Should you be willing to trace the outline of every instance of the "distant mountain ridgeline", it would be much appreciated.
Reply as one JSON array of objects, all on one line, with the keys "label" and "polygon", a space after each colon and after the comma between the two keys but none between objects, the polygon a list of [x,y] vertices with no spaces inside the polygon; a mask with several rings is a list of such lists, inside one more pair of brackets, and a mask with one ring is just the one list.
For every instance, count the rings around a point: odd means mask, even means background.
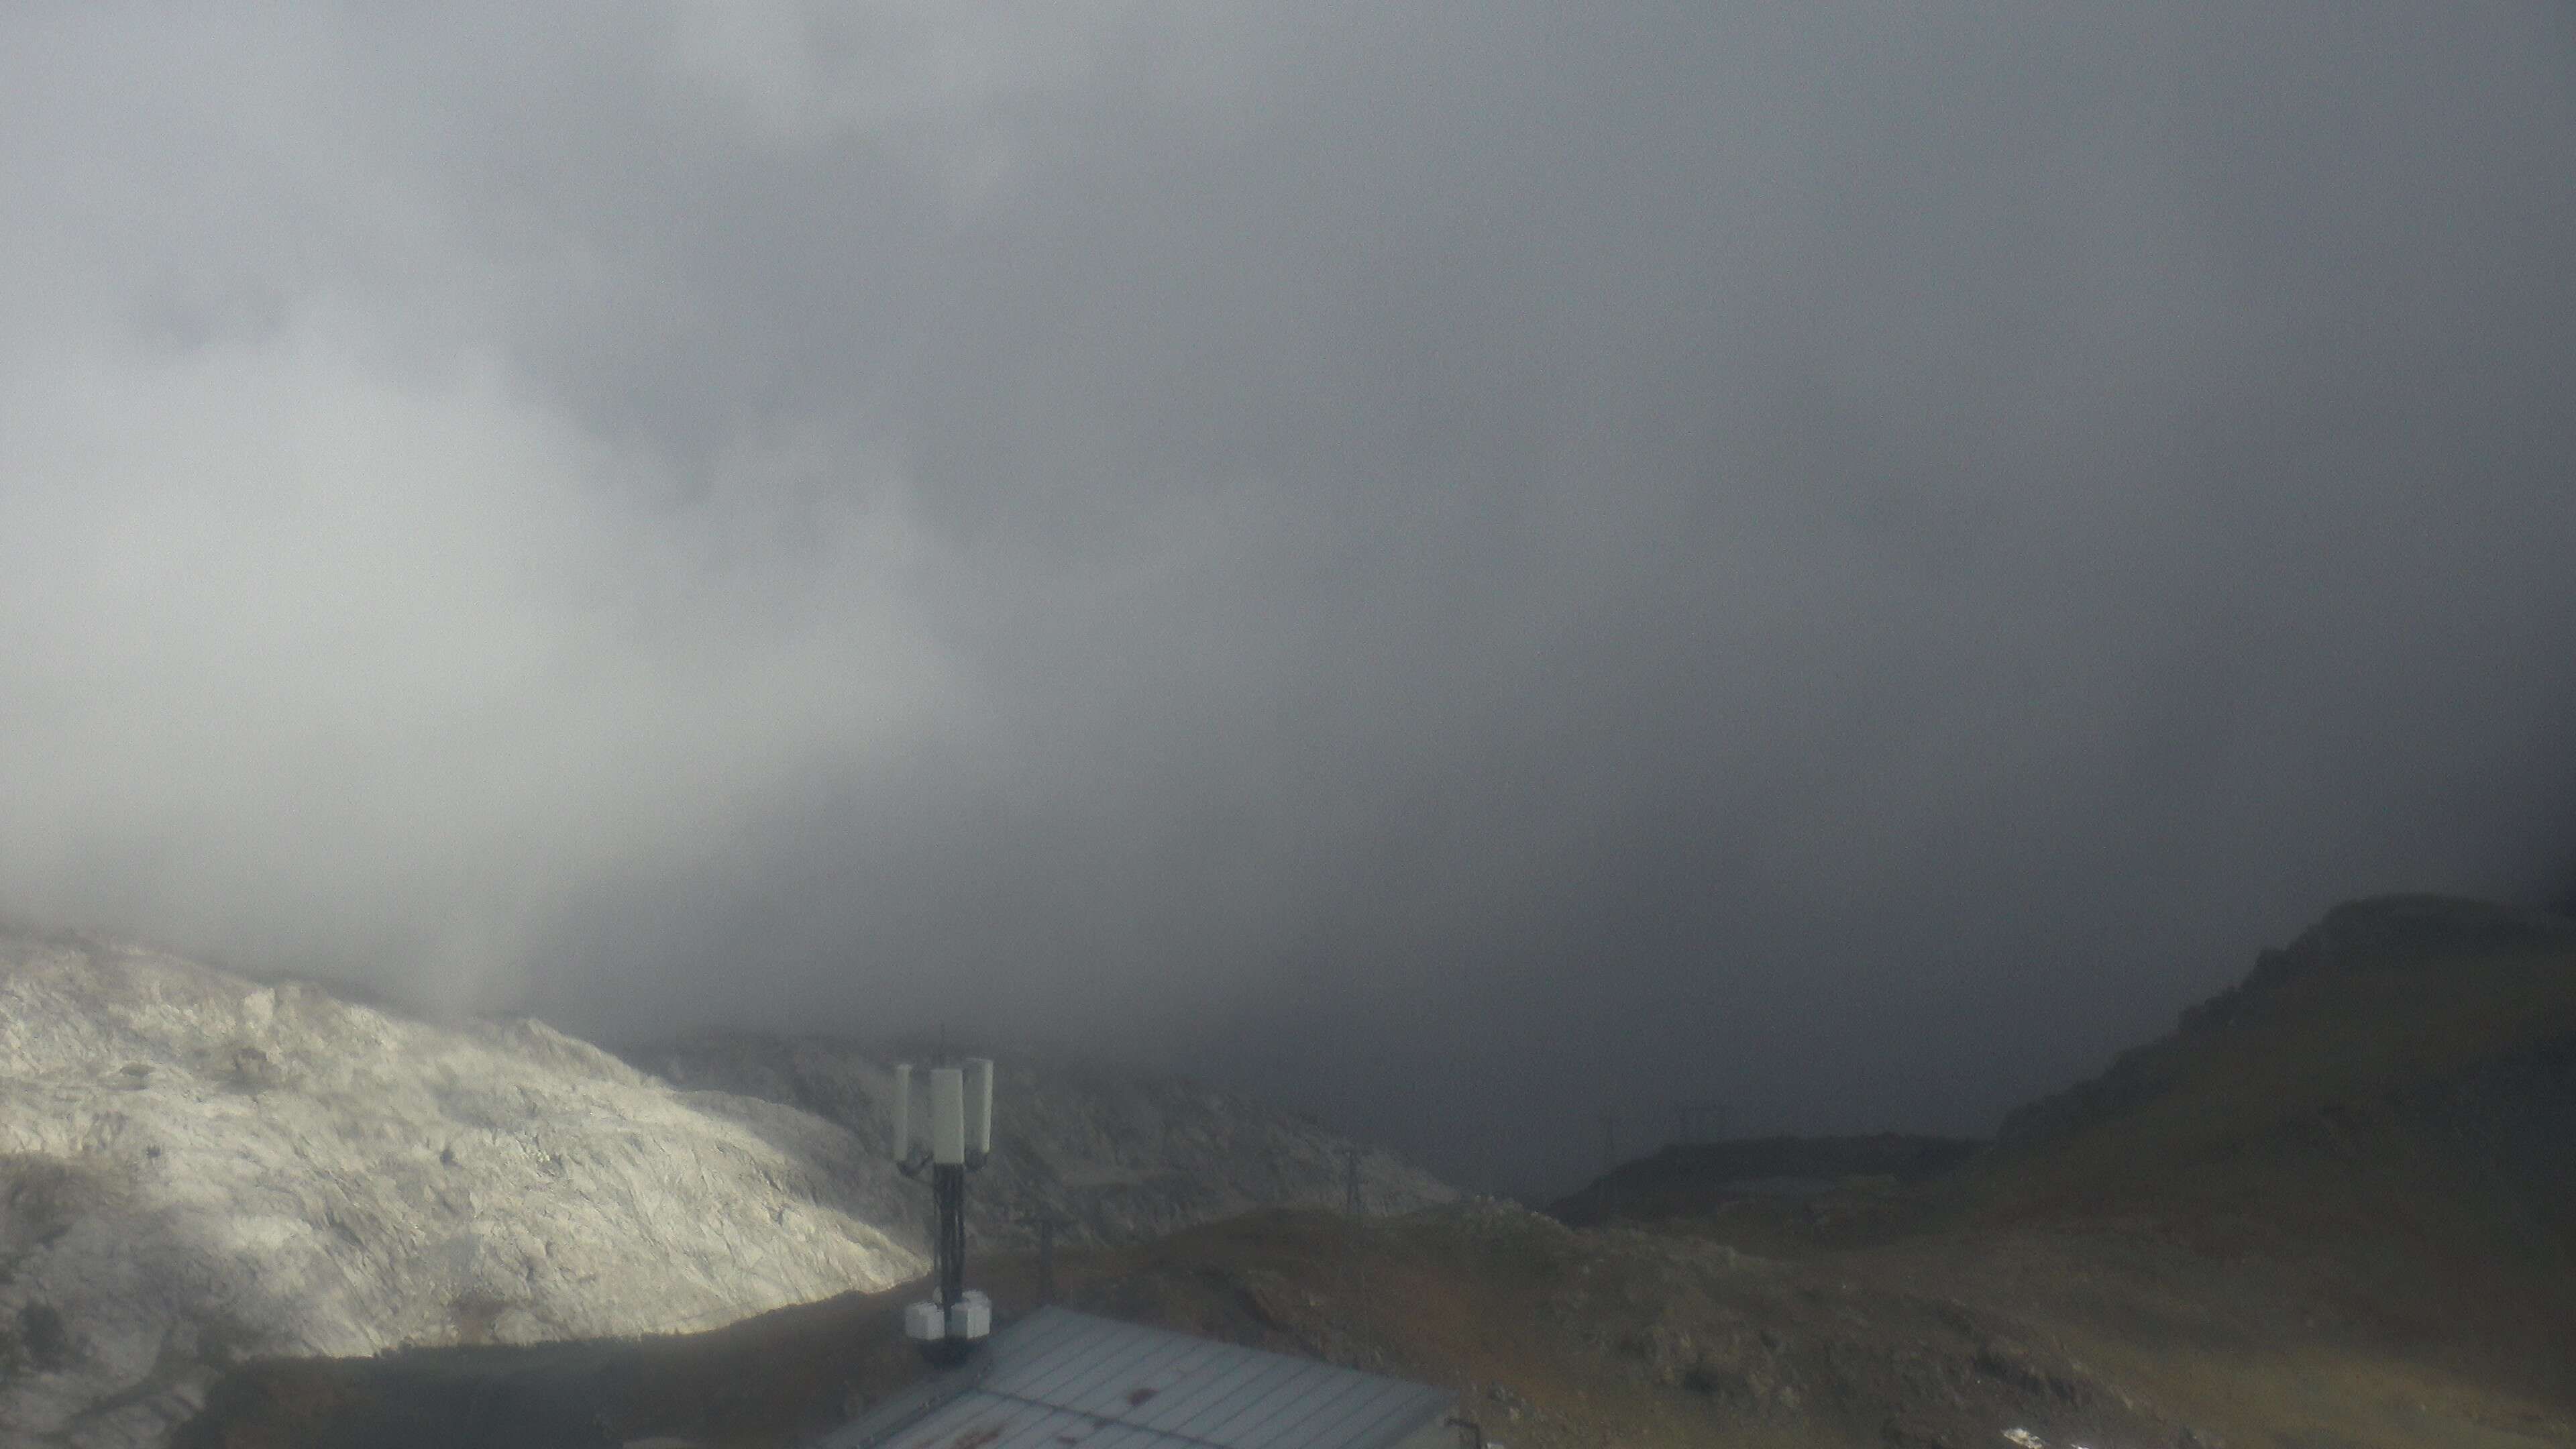
[{"label": "distant mountain ridgeline", "polygon": [[1969,1160],[1984,1145],[1978,1141],[1892,1133],[1832,1137],[1778,1137],[1669,1145],[1648,1157],[1629,1162],[1549,1206],[1549,1214],[1573,1226],[1592,1226],[1616,1218],[1651,1221],[1702,1214],[1739,1199],[1803,1198],[1832,1190],[1856,1179],[1908,1183],[1950,1171]]},{"label": "distant mountain ridgeline", "polygon": [[[2165,1279],[2198,1283],[2187,1299],[2220,1319],[2252,1317],[2235,1285],[2262,1282],[2273,1303],[2307,1305],[2260,1329],[2367,1356],[2408,1355],[2430,1343],[2516,1392],[2576,1402],[2576,1165],[2576,923],[2553,913],[2419,894],[2368,899],[2338,907],[2284,948],[2262,952],[2243,982],[2184,1012],[2173,1032],[2124,1053],[2102,1074],[2011,1113],[1991,1150],[1898,1137],[1730,1143],[1667,1151],[1625,1166],[1555,1207],[1565,1220],[1655,1223],[1759,1252],[1807,1256],[1888,1244],[1964,1260],[2068,1243],[2086,1261],[2159,1254]],[[1765,1198],[1762,1189],[1784,1176],[1805,1196]]]},{"label": "distant mountain ridgeline", "polygon": [[2008,1116],[1982,1194],[1990,1210],[2018,1215],[2107,1210],[2243,1195],[2291,1170],[2318,1176],[2306,1192],[2283,1192],[2274,1212],[2309,1219],[2330,1200],[2392,1210],[2391,1192],[2420,1193],[2447,1210],[2478,1200],[2502,1217],[2576,1232],[2576,922],[2545,912],[2435,896],[2392,896],[2342,905],[2284,949],[2264,951],[2243,983],[2185,1012],[2173,1033],[2123,1054],[2105,1073]]},{"label": "distant mountain ridgeline", "polygon": [[2261,951],[2245,981],[2185,1011],[2173,1033],[2123,1053],[2105,1073],[2016,1110],[2002,1122],[1997,1144],[2008,1151],[2033,1152],[2168,1103],[2187,1100],[2210,1131],[2225,1131],[2429,1084],[2576,1036],[2576,922],[2557,914],[2447,897],[2418,895],[2377,898],[2341,905],[2285,948]]},{"label": "distant mountain ridgeline", "polygon": [[2010,1112],[1993,1144],[1896,1134],[1678,1144],[1619,1167],[1549,1209],[1568,1223],[1689,1217],[1750,1200],[1815,1197],[1842,1186],[1915,1188],[1912,1221],[1928,1227],[1965,1208],[1984,1218],[2041,1219],[2057,1213],[2146,1210],[2286,1159],[2299,1144],[2335,1139],[2347,1164],[2365,1158],[2364,1130],[2409,1137],[2376,1146],[2453,1186],[2444,1195],[2505,1193],[2523,1216],[2576,1226],[2576,923],[2550,912],[2426,894],[2371,898],[2339,906],[2284,948],[2262,950],[2244,981],[2185,1011],[2173,1032],[2122,1053],[2104,1073]]},{"label": "distant mountain ridgeline", "polygon": [[[1030,1244],[1042,1216],[1056,1219],[1058,1240],[1069,1245],[1129,1245],[1263,1206],[1341,1207],[1355,1161],[1362,1211],[1382,1215],[1454,1200],[1457,1191],[1389,1151],[1353,1143],[1308,1119],[1192,1080],[1116,1070],[1056,1052],[998,1053],[994,1156],[976,1178],[969,1200],[969,1241],[1007,1248]],[[918,1055],[886,1042],[742,1032],[712,1032],[626,1050],[626,1060],[681,1088],[785,1106],[832,1123],[872,1147],[889,1141],[893,1065]],[[901,1231],[916,1242],[926,1227],[926,1197],[916,1193],[904,1203]]]}]

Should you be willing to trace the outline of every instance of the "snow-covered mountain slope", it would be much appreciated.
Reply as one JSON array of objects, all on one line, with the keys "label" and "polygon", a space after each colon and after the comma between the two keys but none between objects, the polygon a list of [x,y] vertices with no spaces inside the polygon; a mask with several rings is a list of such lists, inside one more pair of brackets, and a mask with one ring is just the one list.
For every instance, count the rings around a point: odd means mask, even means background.
[{"label": "snow-covered mountain slope", "polygon": [[[1305,1118],[1183,1078],[1134,1074],[1049,1054],[1007,1053],[997,1063],[995,1153],[969,1190],[969,1241],[1014,1248],[1031,1242],[1039,1213],[1057,1216],[1061,1242],[1086,1245],[1139,1243],[1200,1223],[1274,1205],[1343,1206],[1351,1153],[1356,1152],[1362,1209],[1370,1214],[1400,1212],[1456,1199],[1457,1191],[1388,1151],[1359,1146]],[[840,1125],[871,1148],[870,1170],[889,1173],[881,1152],[889,1137],[892,1066],[905,1055],[887,1044],[751,1033],[711,1033],[626,1051],[627,1059],[676,1083],[792,1106]],[[918,1192],[901,1196],[905,1238],[919,1242],[928,1199]]]},{"label": "snow-covered mountain slope", "polygon": [[848,1135],[792,1110],[677,1092],[601,1051],[529,1020],[446,1029],[343,1000],[314,985],[260,983],[161,954],[76,938],[0,936],[0,1444],[156,1445],[195,1405],[214,1368],[247,1354],[364,1354],[410,1342],[520,1341],[693,1327],[916,1275],[923,1258],[877,1226],[900,1214],[856,1167]]}]

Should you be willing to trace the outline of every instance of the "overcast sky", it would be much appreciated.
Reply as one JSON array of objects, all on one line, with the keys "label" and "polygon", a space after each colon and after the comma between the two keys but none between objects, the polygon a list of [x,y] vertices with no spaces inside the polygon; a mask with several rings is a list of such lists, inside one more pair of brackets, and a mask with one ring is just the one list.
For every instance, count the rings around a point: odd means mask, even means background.
[{"label": "overcast sky", "polygon": [[1300,1105],[1472,1183],[1546,1189],[1596,1162],[1601,1109],[1650,1146],[1677,1098],[1727,1098],[1740,1130],[1990,1129],[2003,1108],[2097,1068],[2341,898],[2399,888],[2535,897],[2576,879],[2576,23],[2563,3],[1336,4],[149,6],[64,1],[0,16],[0,905],[220,956],[365,980],[432,1011],[526,1010],[610,1039],[710,1022],[867,1032],[923,1025],[1086,1041]]}]

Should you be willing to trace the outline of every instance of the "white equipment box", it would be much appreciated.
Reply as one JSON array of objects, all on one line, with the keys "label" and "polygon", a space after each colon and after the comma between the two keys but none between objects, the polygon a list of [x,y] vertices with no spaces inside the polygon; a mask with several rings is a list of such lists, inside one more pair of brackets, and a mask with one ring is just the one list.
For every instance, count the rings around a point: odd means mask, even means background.
[{"label": "white equipment box", "polygon": [[934,1342],[942,1340],[946,1335],[946,1317],[938,1305],[927,1301],[919,1301],[907,1306],[904,1316],[906,1337],[917,1342]]}]

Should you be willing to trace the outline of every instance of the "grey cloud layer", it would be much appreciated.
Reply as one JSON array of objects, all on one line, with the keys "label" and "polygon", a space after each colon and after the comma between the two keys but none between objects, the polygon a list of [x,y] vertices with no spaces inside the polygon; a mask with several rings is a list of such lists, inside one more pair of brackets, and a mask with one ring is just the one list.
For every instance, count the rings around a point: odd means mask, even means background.
[{"label": "grey cloud layer", "polygon": [[1099,3],[1010,9],[699,6],[227,14],[68,6],[11,17],[0,156],[0,897],[14,907],[372,979],[447,1009],[535,1005],[573,1029],[635,1033],[704,1018],[871,1028],[944,1015],[1204,1065],[1491,1180],[1534,1183],[1580,1162],[1599,1105],[1725,1093],[1759,1125],[1973,1127],[2162,1019],[2335,897],[2395,886],[2531,892],[2569,869],[2576,360],[2576,37],[2551,6],[2289,5],[2237,16],[2165,6],[1229,7]]}]

